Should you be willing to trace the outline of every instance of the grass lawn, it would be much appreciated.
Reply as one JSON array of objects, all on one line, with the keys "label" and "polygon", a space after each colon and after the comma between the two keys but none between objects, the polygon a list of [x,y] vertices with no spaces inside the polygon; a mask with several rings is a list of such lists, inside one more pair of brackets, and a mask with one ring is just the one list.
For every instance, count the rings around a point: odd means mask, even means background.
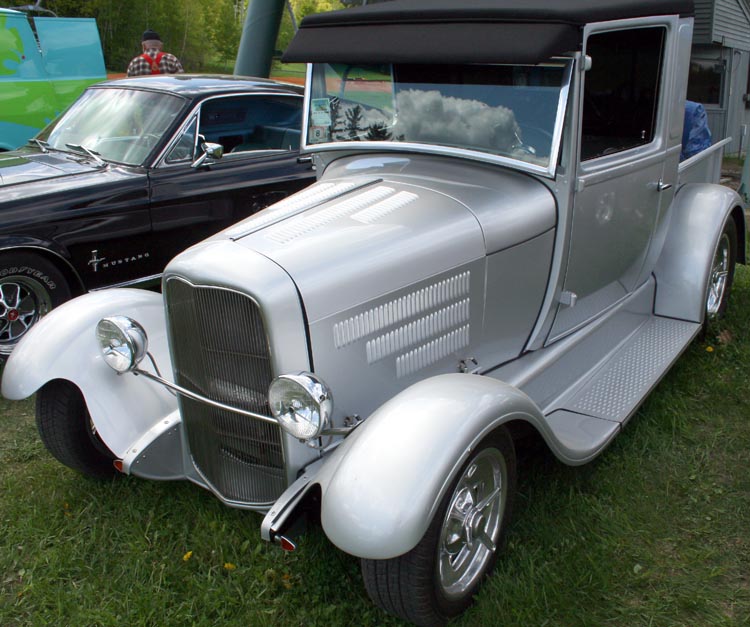
[{"label": "grass lawn", "polygon": [[[582,468],[566,468],[541,449],[521,453],[518,507],[505,554],[473,607],[454,623],[457,627],[500,625],[505,627],[578,626],[742,626],[750,624],[750,381],[750,270],[739,267],[728,318],[691,347],[638,412],[625,431],[598,460]],[[103,483],[86,479],[61,466],[46,453],[35,432],[33,402],[0,401],[0,626],[119,627],[393,626],[403,624],[372,607],[362,588],[358,561],[334,549],[318,529],[312,529],[292,555],[259,540],[260,515],[227,508],[207,492],[187,483],[157,483],[128,477]]]}]

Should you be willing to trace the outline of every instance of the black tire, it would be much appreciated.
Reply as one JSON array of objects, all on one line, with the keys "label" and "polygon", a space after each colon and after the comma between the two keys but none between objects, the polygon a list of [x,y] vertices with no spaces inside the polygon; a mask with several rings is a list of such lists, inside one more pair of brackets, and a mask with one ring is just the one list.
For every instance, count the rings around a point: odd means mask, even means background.
[{"label": "black tire", "polygon": [[[385,560],[361,559],[364,584],[372,601],[387,612],[423,627],[443,626],[448,620],[464,611],[471,603],[484,578],[493,568],[511,518],[516,487],[516,458],[512,439],[506,428],[500,428],[480,443],[473,451],[451,484],[425,534],[416,547],[402,556]],[[490,530],[492,550],[482,541],[474,540],[475,549],[466,541],[466,525],[474,521],[473,527]],[[494,481],[499,471],[501,492],[491,499],[483,492],[488,487],[482,482],[489,469]],[[458,566],[462,555],[473,568],[453,582],[452,556]],[[483,507],[472,507],[483,502],[488,501]],[[463,517],[460,526],[456,513]]]},{"label": "black tire", "polygon": [[62,272],[49,261],[40,255],[25,251],[7,251],[0,254],[0,356],[7,356],[30,328],[51,309],[70,299],[71,290]]},{"label": "black tire", "polygon": [[705,308],[706,308],[705,317],[707,321],[719,319],[724,316],[728,305],[736,264],[738,240],[736,226],[734,219],[730,215],[726,221],[715,249],[711,264]]},{"label": "black tire", "polygon": [[118,474],[112,464],[116,457],[105,445],[93,429],[90,417],[80,390],[69,381],[57,379],[47,383],[36,394],[36,422],[40,437],[47,450],[61,463],[85,475],[98,478],[108,478]]}]

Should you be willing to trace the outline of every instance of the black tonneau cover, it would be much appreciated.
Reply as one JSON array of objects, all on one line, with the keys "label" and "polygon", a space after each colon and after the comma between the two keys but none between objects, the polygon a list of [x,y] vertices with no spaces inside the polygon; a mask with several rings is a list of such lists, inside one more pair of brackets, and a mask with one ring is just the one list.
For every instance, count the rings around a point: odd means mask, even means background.
[{"label": "black tonneau cover", "polygon": [[660,15],[693,16],[693,0],[548,0],[393,0],[357,8],[307,16],[283,57],[286,62],[420,63],[450,62],[455,63],[535,63],[580,47],[580,27],[588,23]]}]

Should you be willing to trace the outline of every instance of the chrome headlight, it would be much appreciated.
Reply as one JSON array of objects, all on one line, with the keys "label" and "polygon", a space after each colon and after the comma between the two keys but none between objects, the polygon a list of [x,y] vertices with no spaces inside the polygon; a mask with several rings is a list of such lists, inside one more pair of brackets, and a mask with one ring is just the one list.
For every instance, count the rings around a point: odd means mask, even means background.
[{"label": "chrome headlight", "polygon": [[317,437],[329,425],[333,407],[333,402],[331,394],[325,383],[310,373],[280,375],[270,383],[268,396],[271,413],[279,422],[282,428],[294,437],[306,441]]},{"label": "chrome headlight", "polygon": [[124,373],[133,370],[146,355],[148,344],[146,332],[140,324],[134,320],[125,316],[111,316],[99,321],[96,328],[96,336],[101,348],[105,362],[118,373]]}]

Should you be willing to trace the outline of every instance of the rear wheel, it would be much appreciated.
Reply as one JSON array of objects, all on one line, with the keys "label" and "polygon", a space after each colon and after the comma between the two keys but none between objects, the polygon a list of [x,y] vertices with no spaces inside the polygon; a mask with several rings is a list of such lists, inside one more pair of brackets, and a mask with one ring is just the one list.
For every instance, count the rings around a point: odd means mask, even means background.
[{"label": "rear wheel", "polygon": [[362,560],[362,570],[365,586],[373,602],[388,612],[415,624],[427,627],[444,624],[469,606],[483,579],[493,568],[511,516],[516,484],[516,462],[512,439],[505,428],[500,428],[476,447],[453,481],[427,531],[417,546],[404,555],[388,560]]},{"label": "rear wheel", "polygon": [[58,379],[48,382],[36,394],[36,421],[41,440],[49,452],[61,463],[88,476],[106,478],[117,474],[113,464],[115,456],[106,446],[96,432],[85,404],[84,399],[78,387],[68,381]]},{"label": "rear wheel", "polygon": [[71,298],[71,290],[62,273],[53,264],[43,257],[36,254],[24,251],[17,252],[9,251],[0,254],[0,356],[9,355],[15,346],[34,324],[54,307],[59,305]]},{"label": "rear wheel", "polygon": [[710,271],[709,282],[706,300],[706,319],[711,320],[723,317],[727,307],[734,274],[737,252],[737,234],[735,221],[730,215],[724,226],[715,250]]}]

